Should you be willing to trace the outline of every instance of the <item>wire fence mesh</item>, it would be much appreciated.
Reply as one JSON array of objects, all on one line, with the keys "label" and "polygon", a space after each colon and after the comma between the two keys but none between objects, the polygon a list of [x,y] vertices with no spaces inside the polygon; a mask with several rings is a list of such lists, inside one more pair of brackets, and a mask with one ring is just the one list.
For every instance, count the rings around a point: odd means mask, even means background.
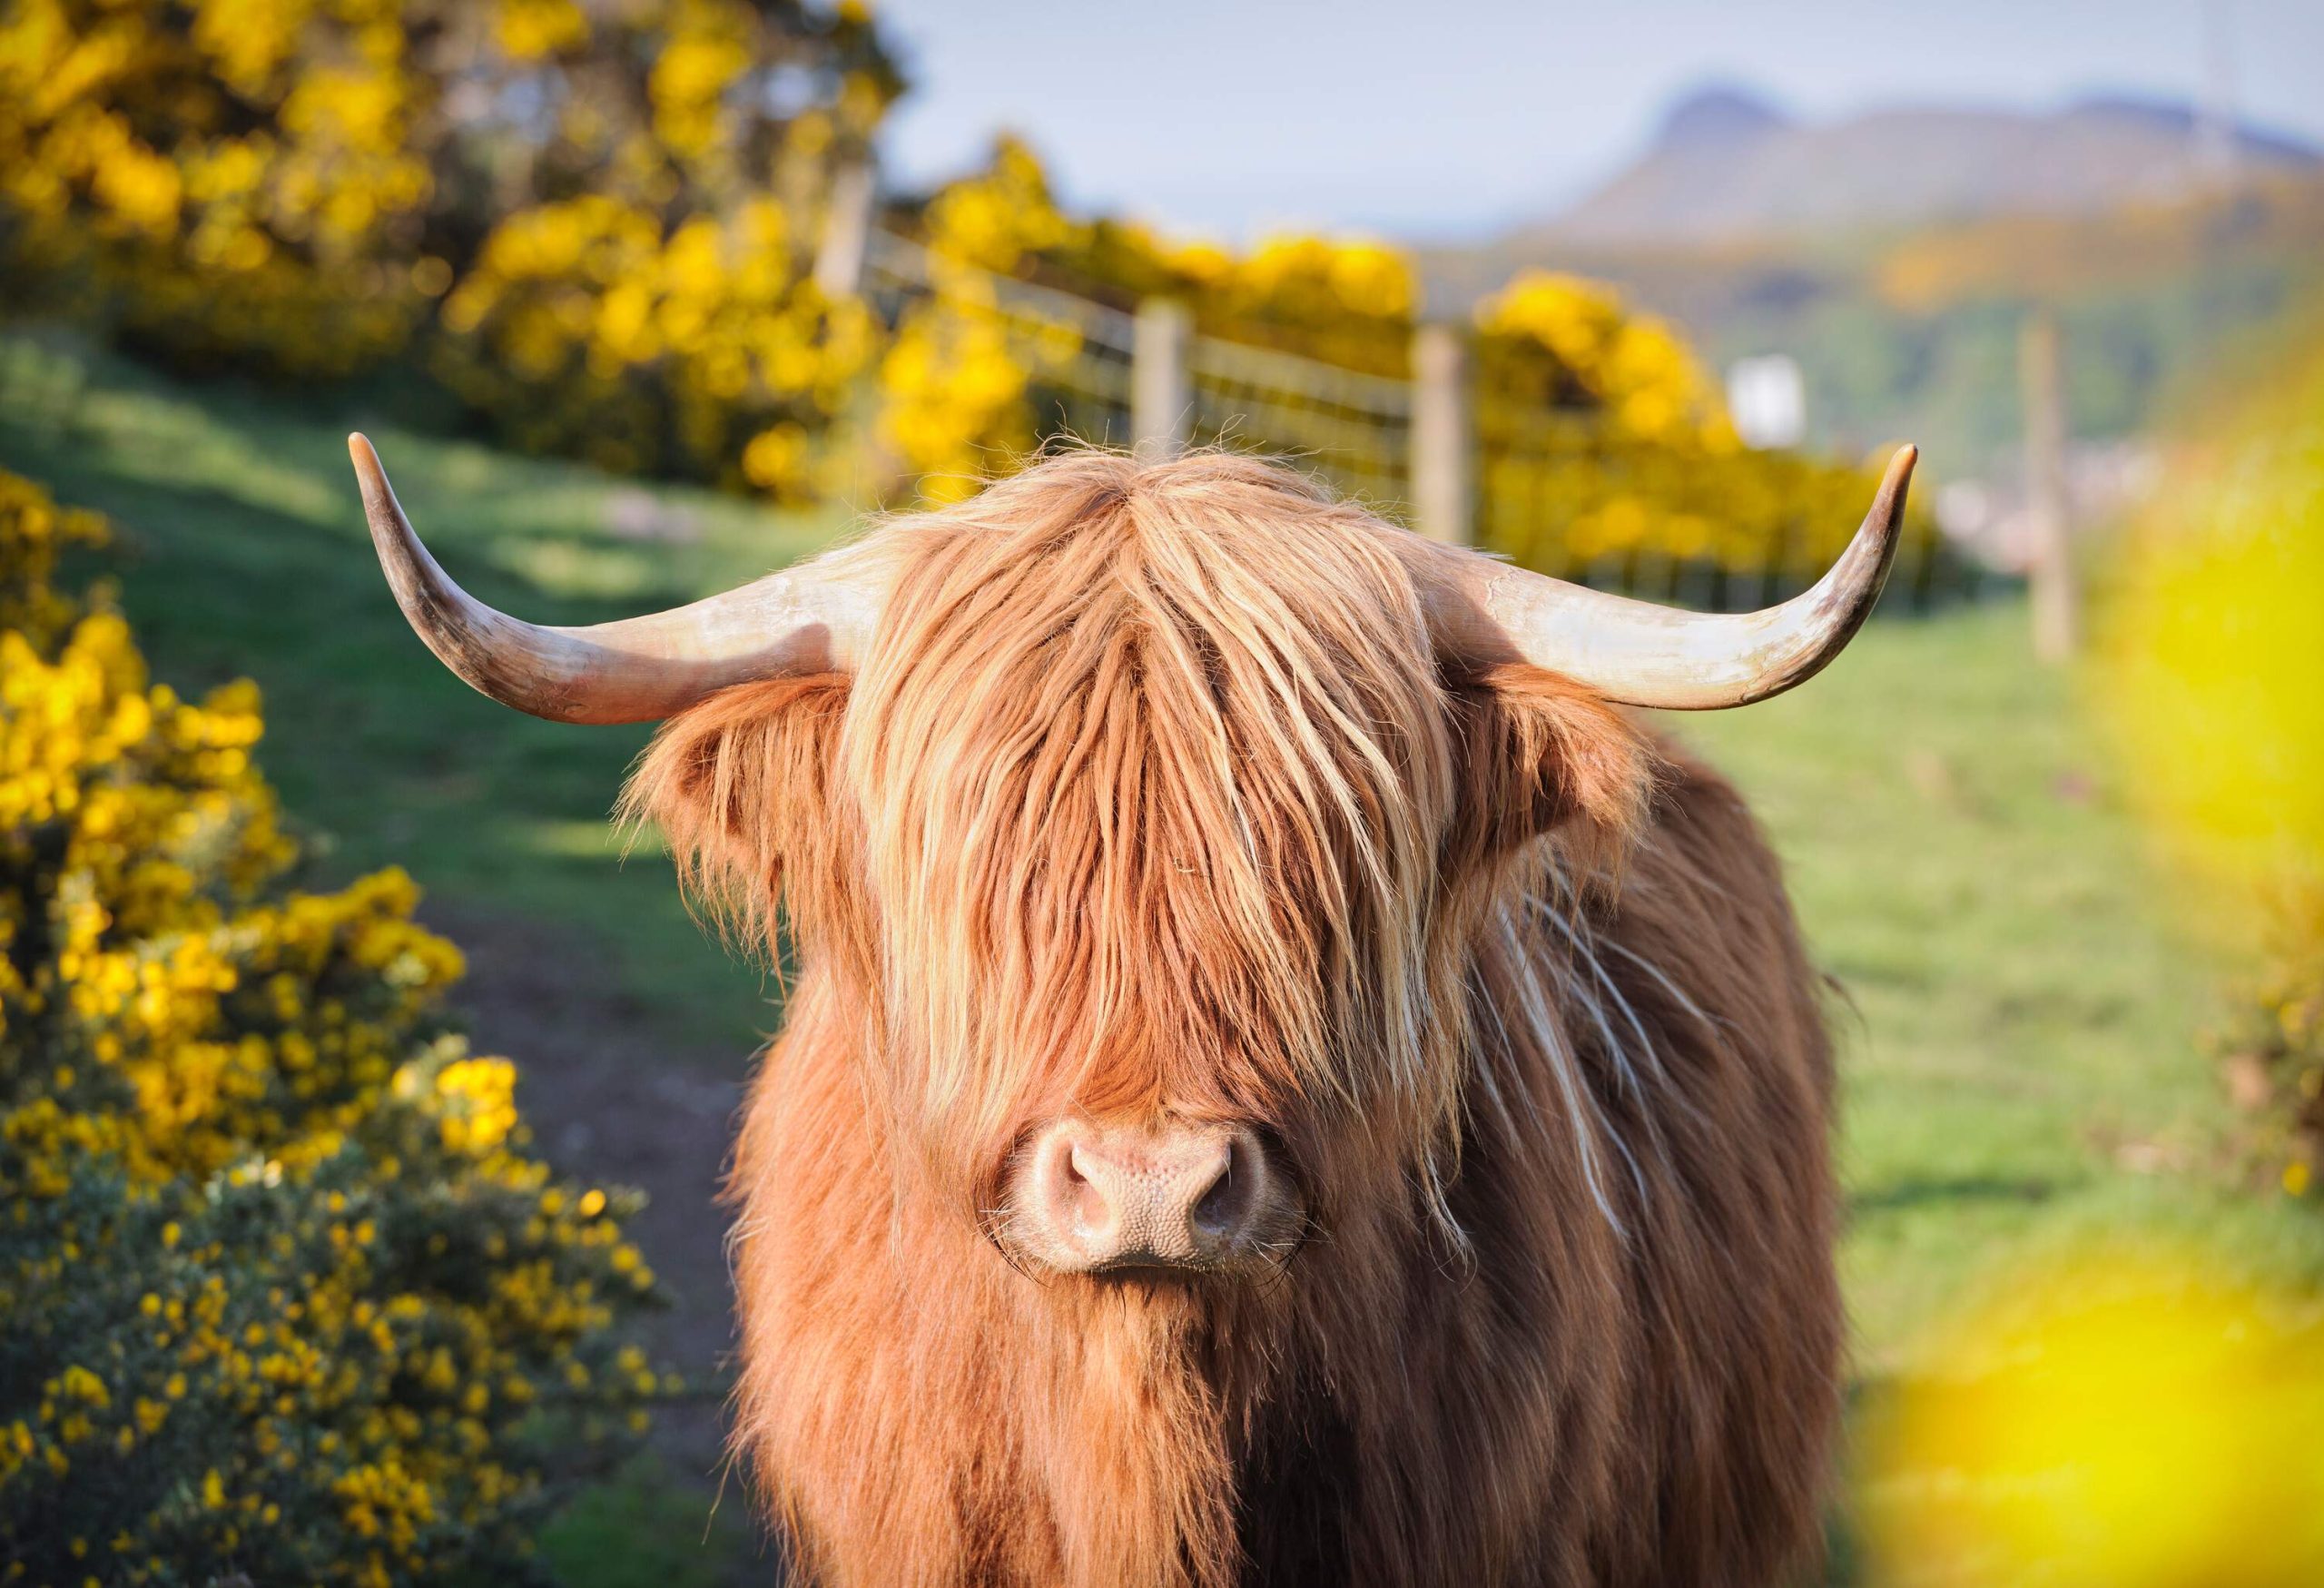
[{"label": "wire fence mesh", "polygon": [[1195,399],[1192,434],[1198,442],[1248,448],[1287,459],[1329,480],[1338,489],[1392,515],[1403,515],[1410,498],[1409,443],[1412,400],[1410,383],[1354,371],[1297,355],[1199,335],[1190,348],[1190,372]]},{"label": "wire fence mesh", "polygon": [[[1487,408],[1476,427],[1475,544],[1530,567],[1579,584],[1662,603],[1712,611],[1748,610],[1786,600],[1814,585],[1844,550],[1868,500],[1810,491],[1746,514],[1731,512],[1720,495],[1727,483],[1716,470],[1701,470],[1691,479],[1654,449],[1608,444],[1608,429],[1589,414],[1556,409],[1515,412]],[[2010,584],[1938,532],[1924,516],[1908,527],[1885,590],[1883,609],[1924,613],[1999,592]],[[1609,531],[1629,503],[1663,502],[1670,519],[1654,533]]]},{"label": "wire fence mesh", "polygon": [[1135,439],[1130,428],[1135,322],[1132,313],[1079,295],[948,261],[939,266],[919,242],[875,229],[866,250],[864,294],[891,325],[902,319],[909,309],[949,289],[962,311],[986,317],[1003,330],[1019,363],[1033,372],[1029,396],[1038,436],[1070,435],[1090,442],[1126,447]]},{"label": "wire fence mesh", "polygon": [[[1670,483],[1644,477],[1669,465],[1648,449],[1618,440],[1590,409],[1511,409],[1504,404],[1478,410],[1471,428],[1472,542],[1558,577],[1659,601],[1718,611],[1755,607],[1799,593],[1821,576],[1856,526],[1852,518],[1832,523],[1761,511],[1748,533],[1721,519],[1717,500],[1694,505],[1702,535],[1608,537],[1593,529],[1608,500],[1669,498]],[[1390,517],[1411,522],[1413,391],[1412,382],[1250,342],[1202,333],[1187,341],[1185,384],[1190,411],[1168,417],[1171,428],[1189,441],[1279,457]],[[1132,446],[1137,317],[1128,310],[1078,293],[931,258],[916,241],[876,229],[866,252],[864,291],[891,323],[934,295],[1000,326],[1029,377],[1028,395],[1034,435]],[[1931,529],[1905,539],[1883,607],[1920,612],[1983,595],[2004,583]]]}]

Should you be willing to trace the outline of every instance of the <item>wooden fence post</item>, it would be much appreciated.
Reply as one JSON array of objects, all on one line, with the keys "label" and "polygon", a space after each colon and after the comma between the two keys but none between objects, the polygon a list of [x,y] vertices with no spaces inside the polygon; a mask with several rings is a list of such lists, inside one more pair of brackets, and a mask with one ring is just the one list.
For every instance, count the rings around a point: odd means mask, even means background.
[{"label": "wooden fence post", "polygon": [[1468,416],[1466,350],[1459,330],[1445,324],[1423,323],[1415,332],[1412,351],[1413,386],[1409,436],[1409,469],[1415,527],[1425,536],[1452,544],[1467,545],[1473,539],[1471,476],[1472,443]]},{"label": "wooden fence post", "polygon": [[2020,335],[2020,371],[2024,427],[2026,502],[2031,535],[2028,566],[2034,653],[2039,660],[2052,664],[2067,660],[2076,648],[2079,610],[2071,538],[2071,512],[2065,470],[2066,431],[2059,329],[2053,313],[2044,306],[2028,311]]},{"label": "wooden fence post", "polygon": [[827,301],[853,296],[860,288],[868,246],[875,197],[875,171],[869,155],[845,160],[832,174],[822,232],[813,265],[812,279]]},{"label": "wooden fence post", "polygon": [[1142,301],[1135,317],[1133,339],[1131,423],[1134,449],[1143,458],[1158,461],[1183,452],[1192,432],[1194,397],[1189,363],[1193,332],[1191,313],[1185,305],[1170,300],[1157,298]]}]

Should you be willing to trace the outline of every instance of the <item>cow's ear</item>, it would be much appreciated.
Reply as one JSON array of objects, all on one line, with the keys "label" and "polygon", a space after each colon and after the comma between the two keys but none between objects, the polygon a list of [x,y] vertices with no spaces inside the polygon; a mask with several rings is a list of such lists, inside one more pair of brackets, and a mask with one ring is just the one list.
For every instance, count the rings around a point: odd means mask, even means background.
[{"label": "cow's ear", "polygon": [[817,899],[827,897],[839,849],[834,828],[843,818],[834,798],[836,757],[850,689],[846,676],[831,674],[745,684],[718,692],[665,724],[626,782],[618,811],[625,822],[658,828],[691,894],[737,936],[758,940],[774,955],[775,905],[787,895],[794,918],[812,913]]},{"label": "cow's ear", "polygon": [[1575,680],[1532,666],[1510,663],[1455,686],[1452,691],[1463,732],[1465,836],[1482,856],[1499,853],[1554,831],[1566,836],[1591,867],[1616,863],[1646,821],[1660,762],[1649,740],[1628,715]]}]

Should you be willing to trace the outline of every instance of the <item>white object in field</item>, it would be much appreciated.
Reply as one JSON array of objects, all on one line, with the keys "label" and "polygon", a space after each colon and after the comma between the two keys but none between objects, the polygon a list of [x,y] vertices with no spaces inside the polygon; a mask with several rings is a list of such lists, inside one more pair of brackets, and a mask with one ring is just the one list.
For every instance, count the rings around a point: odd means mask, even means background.
[{"label": "white object in field", "polygon": [[1805,390],[1799,364],[1787,355],[1773,354],[1741,359],[1729,367],[1727,383],[1728,409],[1738,434],[1746,444],[1757,449],[1787,448],[1798,445],[1805,431]]}]

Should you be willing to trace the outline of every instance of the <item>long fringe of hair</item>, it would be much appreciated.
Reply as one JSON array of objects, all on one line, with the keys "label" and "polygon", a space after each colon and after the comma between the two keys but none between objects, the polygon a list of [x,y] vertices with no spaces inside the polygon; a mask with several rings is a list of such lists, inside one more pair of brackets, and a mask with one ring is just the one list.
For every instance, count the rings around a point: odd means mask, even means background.
[{"label": "long fringe of hair", "polygon": [[[1678,1487],[1657,1499],[1728,1563],[1781,1556],[1807,1525],[1837,1337],[1822,1136],[1827,1061],[1812,990],[1772,865],[1733,796],[1572,681],[1530,666],[1460,659],[1430,630],[1424,592],[1453,557],[1264,462],[1212,452],[1151,466],[1092,450],[1055,457],[956,508],[891,521],[839,555],[888,588],[880,643],[861,673],[729,689],[668,724],[634,773],[622,809],[660,827],[692,889],[739,933],[775,948],[781,904],[805,973],[749,1108],[735,1170],[744,1332],[738,1439],[759,1457],[805,1565],[836,1581],[1224,1584],[1284,1553],[1250,1509],[1291,1442],[1377,1441],[1329,1480],[1354,1507],[1340,1581],[1695,1581],[1625,1574],[1619,1474],[1728,1416],[1798,1430],[1756,1467],[1759,1514]],[[1173,1291],[1015,1273],[985,1238],[1010,1149],[1032,1125],[1068,1111],[1258,1123],[1289,1155],[1315,1214],[1311,1254],[1273,1287]],[[1792,1410],[1724,1409],[1705,1369],[1677,1384],[1651,1358],[1651,1329],[1753,1349],[1785,1309]],[[1739,1235],[1700,1204],[1740,1198],[1786,1229]],[[1766,1257],[1791,1294],[1779,1299],[1734,1265]],[[1470,1504],[1437,1488],[1458,1470],[1485,1487]]]}]

